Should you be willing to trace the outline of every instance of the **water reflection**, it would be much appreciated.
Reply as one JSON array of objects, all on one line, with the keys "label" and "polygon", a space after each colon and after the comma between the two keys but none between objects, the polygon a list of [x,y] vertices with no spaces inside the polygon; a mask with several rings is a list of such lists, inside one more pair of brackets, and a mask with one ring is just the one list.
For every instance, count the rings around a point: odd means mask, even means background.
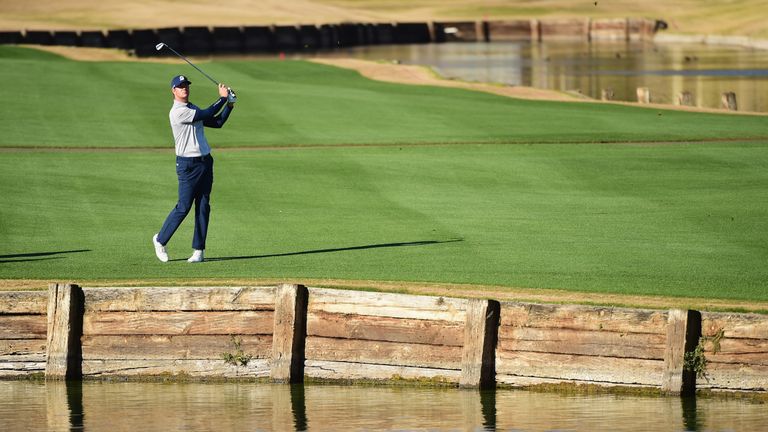
[{"label": "water reflection", "polygon": [[480,392],[480,399],[482,410],[483,426],[485,431],[496,431],[496,390],[484,390]]},{"label": "water reflection", "polygon": [[297,384],[290,384],[291,398],[291,404],[294,421],[294,430],[299,431],[307,431],[307,423],[306,410],[304,386]]},{"label": "water reflection", "polygon": [[616,100],[636,101],[636,87],[650,87],[652,102],[675,104],[679,93],[686,91],[692,94],[694,104],[701,107],[721,108],[721,93],[733,91],[737,94],[739,110],[768,112],[768,50],[697,44],[655,44],[647,42],[561,42],[535,43],[519,42],[467,43],[358,47],[330,54],[334,56],[347,56],[377,60],[398,60],[404,63],[430,65],[444,76],[473,81],[494,82],[566,91],[576,91],[599,100],[603,89],[611,89]]},{"label": "water reflection", "polygon": [[618,431],[653,430],[690,431],[726,430],[744,431],[764,430],[768,417],[764,405],[743,400],[619,396],[615,395],[571,395],[504,390],[497,391],[318,385],[279,385],[244,383],[193,384],[90,382],[79,383],[0,381],[0,415],[3,430],[44,430],[61,431],[108,430],[112,431],[131,430],[167,431],[172,430],[243,430],[276,431],[378,430],[527,431],[556,430],[583,431],[607,430]]},{"label": "water reflection", "polygon": [[691,396],[681,398],[683,422],[686,431],[699,431],[703,430],[703,425],[697,415],[697,401],[695,397],[689,397]]}]

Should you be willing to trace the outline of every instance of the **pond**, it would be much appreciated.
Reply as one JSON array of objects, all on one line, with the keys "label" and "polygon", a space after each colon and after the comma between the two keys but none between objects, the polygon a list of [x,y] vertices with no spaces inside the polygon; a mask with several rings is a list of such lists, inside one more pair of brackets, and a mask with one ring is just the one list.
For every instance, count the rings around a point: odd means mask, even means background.
[{"label": "pond", "polygon": [[735,92],[739,111],[768,112],[768,50],[698,44],[684,44],[637,42],[562,42],[522,42],[454,43],[415,45],[368,46],[336,51],[331,55],[432,66],[441,76],[471,81],[490,82],[576,92],[599,100],[604,89],[611,89],[616,100],[637,102],[637,87],[650,88],[652,103],[675,104],[679,93],[685,91],[690,92],[694,106],[720,109],[722,92]]},{"label": "pond", "polygon": [[572,395],[513,390],[481,391],[447,388],[386,387],[323,385],[278,385],[254,383],[200,383],[62,382],[2,381],[0,385],[0,417],[3,431],[73,430],[148,431],[233,430],[280,431],[291,430],[324,431],[362,430],[467,431],[590,431],[605,430],[618,431],[655,430],[678,431],[763,431],[768,423],[768,410],[764,404],[746,400],[719,398],[692,398],[602,395]]}]

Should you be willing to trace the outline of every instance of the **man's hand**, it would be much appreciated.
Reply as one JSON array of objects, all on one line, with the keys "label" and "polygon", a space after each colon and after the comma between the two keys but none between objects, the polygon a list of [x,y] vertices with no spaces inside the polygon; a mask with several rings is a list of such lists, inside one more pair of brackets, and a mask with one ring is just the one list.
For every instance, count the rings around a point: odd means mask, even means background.
[{"label": "man's hand", "polygon": [[225,84],[221,83],[219,83],[218,88],[218,90],[220,97],[228,97],[228,88]]},{"label": "man's hand", "polygon": [[230,88],[228,88],[227,101],[230,106],[231,106],[237,101],[237,97],[234,91]]}]

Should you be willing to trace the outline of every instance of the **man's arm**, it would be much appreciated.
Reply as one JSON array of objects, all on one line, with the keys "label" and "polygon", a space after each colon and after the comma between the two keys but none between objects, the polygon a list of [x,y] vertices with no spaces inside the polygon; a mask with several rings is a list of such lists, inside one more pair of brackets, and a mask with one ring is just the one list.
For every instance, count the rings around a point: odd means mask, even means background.
[{"label": "man's arm", "polygon": [[202,110],[195,110],[195,114],[192,122],[201,121],[207,121],[213,119],[216,115],[226,103],[227,99],[226,97],[221,97],[207,108]]},{"label": "man's arm", "polygon": [[226,121],[234,106],[234,104],[228,103],[224,108],[220,114],[213,117],[214,118],[208,119],[203,121],[204,126],[214,128],[221,128]]},{"label": "man's arm", "polygon": [[220,83],[218,87],[219,95],[219,99],[210,106],[204,110],[196,110],[193,122],[200,121],[206,121],[214,118],[216,115],[226,103],[228,94],[228,89],[225,85]]}]

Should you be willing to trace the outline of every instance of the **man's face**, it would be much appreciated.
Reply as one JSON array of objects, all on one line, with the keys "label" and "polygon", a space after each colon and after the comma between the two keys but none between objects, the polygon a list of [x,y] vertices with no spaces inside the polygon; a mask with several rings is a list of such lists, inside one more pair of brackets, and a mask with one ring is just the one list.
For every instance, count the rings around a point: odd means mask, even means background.
[{"label": "man's face", "polygon": [[183,83],[173,88],[172,91],[174,98],[181,101],[186,102],[188,101],[190,89],[188,83]]}]

